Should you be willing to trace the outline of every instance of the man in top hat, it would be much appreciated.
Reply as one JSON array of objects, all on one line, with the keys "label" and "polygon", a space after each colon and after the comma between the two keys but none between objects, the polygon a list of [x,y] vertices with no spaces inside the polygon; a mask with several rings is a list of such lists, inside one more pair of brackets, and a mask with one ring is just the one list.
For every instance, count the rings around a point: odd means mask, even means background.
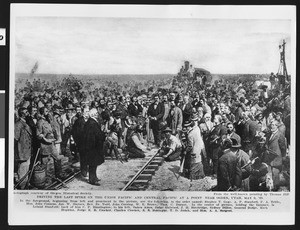
[{"label": "man in top hat", "polygon": [[164,130],[163,131],[165,135],[165,141],[164,139],[163,147],[161,151],[163,155],[163,159],[164,157],[166,161],[174,161],[178,159],[179,159],[180,156],[182,151],[182,145],[180,141],[176,136],[172,135],[172,130],[168,127]]},{"label": "man in top hat", "polygon": [[249,178],[251,171],[251,167],[250,165],[246,166],[244,166],[248,164],[246,163],[249,163],[250,159],[249,155],[247,153],[240,149],[241,147],[240,139],[233,137],[231,137],[232,146],[231,147],[231,151],[236,154],[238,162],[237,163],[236,182],[235,184],[237,188],[241,189],[243,191],[249,191],[249,182],[248,178]]}]

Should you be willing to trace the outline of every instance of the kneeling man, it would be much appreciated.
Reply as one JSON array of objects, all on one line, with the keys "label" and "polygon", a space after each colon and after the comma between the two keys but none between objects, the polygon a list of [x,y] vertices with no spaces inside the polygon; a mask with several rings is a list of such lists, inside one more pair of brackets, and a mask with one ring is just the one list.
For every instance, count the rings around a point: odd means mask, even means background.
[{"label": "kneeling man", "polygon": [[173,131],[169,128],[167,128],[163,131],[165,134],[165,139],[162,149],[163,158],[164,157],[166,161],[174,161],[180,159],[180,156],[182,152],[182,145],[180,140],[175,136],[171,134],[172,132]]}]

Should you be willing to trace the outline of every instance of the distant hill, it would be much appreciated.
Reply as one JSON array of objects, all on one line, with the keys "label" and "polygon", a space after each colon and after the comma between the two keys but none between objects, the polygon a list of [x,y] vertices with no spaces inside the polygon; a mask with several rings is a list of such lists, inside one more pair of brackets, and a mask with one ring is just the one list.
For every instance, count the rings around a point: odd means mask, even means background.
[{"label": "distant hill", "polygon": [[[140,81],[155,80],[159,80],[171,78],[177,74],[118,74],[120,75],[114,74],[108,74],[86,75],[79,75],[73,74],[71,75],[81,80],[106,81],[108,80],[121,82],[134,81],[138,82]],[[35,74],[31,76],[27,73],[16,73],[16,80],[25,80],[23,79],[33,80],[34,78],[38,79],[39,78],[43,80],[59,80],[69,76],[69,74]],[[212,74],[213,80],[221,79],[222,78],[230,80],[231,79],[236,79],[238,78],[243,79],[253,77],[256,79],[268,79],[269,75],[267,74]]]},{"label": "distant hill", "polygon": [[[118,75],[114,74],[109,75],[109,74],[87,75],[79,75],[73,74],[71,75],[79,79],[86,80],[95,80],[106,81],[106,80],[122,82],[131,81],[141,81],[154,80],[167,79],[172,77],[175,75],[169,74],[142,74],[138,75],[134,74],[122,74]],[[35,74],[31,77],[30,74],[24,73],[16,73],[16,80],[20,80],[24,79],[33,80],[34,78],[38,79],[49,80],[59,80],[61,79],[69,76],[69,74]]]}]

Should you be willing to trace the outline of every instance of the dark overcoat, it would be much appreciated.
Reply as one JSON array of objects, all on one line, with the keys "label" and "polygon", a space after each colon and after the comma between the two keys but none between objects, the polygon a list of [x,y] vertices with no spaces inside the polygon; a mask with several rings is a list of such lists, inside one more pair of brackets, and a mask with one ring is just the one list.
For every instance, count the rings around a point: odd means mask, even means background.
[{"label": "dark overcoat", "polygon": [[[274,155],[274,160],[273,157],[269,159],[272,159],[270,163],[269,161],[271,160],[265,159],[264,160],[264,161],[274,167],[278,167],[282,166],[282,158],[286,156],[286,152],[287,150],[286,146],[286,142],[285,138],[282,133],[278,130],[275,134],[272,135],[272,133],[267,134],[266,141],[266,147],[272,151],[272,155]],[[269,156],[271,154],[270,152]],[[265,158],[267,158],[266,155]]]},{"label": "dark overcoat", "polygon": [[137,103],[137,104],[134,105],[133,103],[130,103],[128,107],[128,114],[131,116],[137,117],[141,112],[142,114],[143,109],[141,105]]},{"label": "dark overcoat", "polygon": [[254,138],[255,138],[256,132],[258,129],[258,127],[256,121],[253,121],[249,119],[250,120],[248,120],[242,124],[241,129],[241,134],[240,136],[242,141],[247,142],[253,142]]},{"label": "dark overcoat", "polygon": [[89,118],[87,122],[86,122],[84,126],[83,139],[83,148],[86,154],[87,160],[87,164],[91,166],[96,166],[101,165],[104,161],[104,154],[103,147],[105,139],[105,133],[101,130],[100,126],[97,121],[92,118]]},{"label": "dark overcoat", "polygon": [[193,107],[191,103],[187,103],[184,109],[183,110],[184,104],[182,104],[178,107],[182,110],[183,118],[183,123],[188,120],[189,120],[191,116],[193,111]]},{"label": "dark overcoat", "polygon": [[210,157],[213,159],[218,159],[221,150],[221,146],[222,136],[225,135],[226,135],[227,131],[226,127],[225,127],[221,124],[219,124],[214,127],[213,128],[211,131],[208,140],[209,138],[209,148],[212,156]]},{"label": "dark overcoat", "polygon": [[155,129],[157,129],[161,128],[160,125],[161,121],[162,123],[164,112],[164,107],[163,103],[158,103],[157,107],[155,109],[154,107],[155,103],[153,103],[149,106],[148,111],[148,115],[152,117],[156,117],[156,120],[150,120],[150,128]]},{"label": "dark overcoat", "polygon": [[231,151],[227,149],[226,151],[225,149],[223,155],[219,158],[218,162],[217,181],[217,185],[218,191],[226,191],[231,187],[235,186],[236,185],[236,181],[240,181],[240,179],[237,179],[237,176],[240,175],[240,171],[238,168],[238,160],[236,154]]},{"label": "dark overcoat", "polygon": [[82,136],[84,135],[82,135],[84,131],[84,126],[86,122],[85,123],[84,117],[79,117],[75,122],[72,128],[72,129],[71,133],[74,139],[76,145],[79,151],[82,147],[82,143],[84,138]]}]

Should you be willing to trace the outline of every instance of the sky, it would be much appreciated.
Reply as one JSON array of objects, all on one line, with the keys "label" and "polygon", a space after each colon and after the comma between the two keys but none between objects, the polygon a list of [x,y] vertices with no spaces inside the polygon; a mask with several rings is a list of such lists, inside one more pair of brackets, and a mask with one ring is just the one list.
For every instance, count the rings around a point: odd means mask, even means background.
[{"label": "sky", "polygon": [[291,65],[290,35],[291,25],[290,20],[244,20],[196,19],[166,19],[112,18],[94,18],[38,17],[18,17],[16,21],[15,41],[16,45],[15,67],[17,73],[29,73],[37,61],[39,65],[36,73],[71,74],[176,74],[185,60],[190,61],[193,66],[208,69],[211,73],[226,74],[261,74],[273,72],[277,72],[279,65],[279,51],[278,46],[284,38],[287,42],[286,49],[286,61],[288,71]]}]

